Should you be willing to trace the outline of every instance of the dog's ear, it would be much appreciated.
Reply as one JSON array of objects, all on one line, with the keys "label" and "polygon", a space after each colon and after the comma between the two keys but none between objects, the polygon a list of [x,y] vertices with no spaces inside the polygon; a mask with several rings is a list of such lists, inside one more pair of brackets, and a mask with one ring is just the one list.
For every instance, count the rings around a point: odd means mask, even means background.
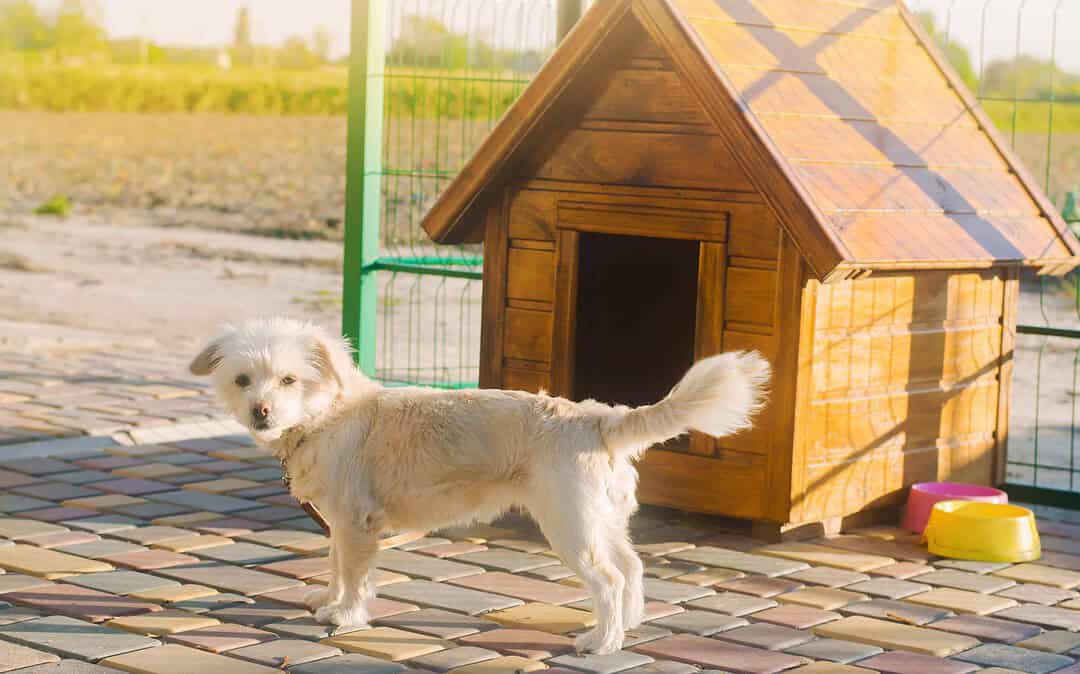
[{"label": "dog's ear", "polygon": [[312,354],[314,362],[324,378],[335,381],[338,385],[343,396],[347,396],[352,393],[353,384],[356,379],[357,369],[353,361],[349,347],[343,338],[331,335],[322,329],[315,329],[313,336]]},{"label": "dog's ear", "polygon": [[193,359],[189,365],[189,370],[193,375],[200,376],[208,376],[219,365],[222,358],[221,351],[225,340],[224,336],[213,339],[207,344],[197,356]]}]

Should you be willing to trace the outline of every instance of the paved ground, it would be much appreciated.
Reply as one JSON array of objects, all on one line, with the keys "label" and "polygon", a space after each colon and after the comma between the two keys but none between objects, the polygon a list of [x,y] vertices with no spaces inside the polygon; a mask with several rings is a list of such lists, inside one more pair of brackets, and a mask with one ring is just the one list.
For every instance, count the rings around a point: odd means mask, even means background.
[{"label": "paved ground", "polygon": [[592,623],[587,596],[526,518],[514,515],[492,525],[438,533],[380,556],[374,628],[330,636],[299,601],[308,587],[327,583],[326,541],[282,487],[277,463],[231,432],[203,388],[181,374],[188,354],[152,349],[135,358],[124,344],[87,334],[60,344],[45,331],[23,333],[0,356],[0,487],[0,671],[99,674],[115,670],[153,674],[293,672],[301,674],[418,672],[493,673],[520,671],[662,673],[695,672],[888,672],[900,674],[960,674],[977,670],[1080,673],[1080,512],[1037,507],[1045,555],[1038,563],[1009,566],[934,559],[912,535],[888,526],[797,544],[764,545],[710,519],[647,508],[634,520],[634,538],[648,566],[649,621],[631,634],[624,652],[604,657],[578,657],[572,653],[572,637]]}]

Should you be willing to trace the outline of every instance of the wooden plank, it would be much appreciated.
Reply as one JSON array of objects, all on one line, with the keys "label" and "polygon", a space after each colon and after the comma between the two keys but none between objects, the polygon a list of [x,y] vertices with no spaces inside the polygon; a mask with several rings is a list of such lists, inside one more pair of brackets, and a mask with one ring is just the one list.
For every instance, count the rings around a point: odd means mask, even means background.
[{"label": "wooden plank", "polygon": [[767,207],[763,205],[758,208],[731,209],[729,240],[728,248],[730,256],[766,260],[775,264],[780,246],[781,229],[775,217]]},{"label": "wooden plank", "polygon": [[535,250],[554,251],[555,249],[554,241],[523,239],[512,239],[508,242],[511,248]]},{"label": "wooden plank", "polygon": [[554,224],[556,212],[556,198],[555,193],[525,189],[513,191],[509,211],[509,237],[524,240],[554,241]]},{"label": "wooden plank", "polygon": [[807,477],[807,449],[812,441],[810,421],[814,382],[813,364],[814,360],[814,342],[816,327],[816,319],[820,312],[818,306],[818,292],[823,286],[817,279],[808,278],[803,287],[800,313],[798,349],[795,390],[795,397],[791,459],[790,509],[787,517],[779,520],[799,522],[811,520],[812,516],[806,516],[806,493],[809,487]]},{"label": "wooden plank", "polygon": [[1002,301],[1002,335],[1000,349],[1001,364],[999,372],[999,395],[996,432],[995,437],[997,442],[994,455],[993,484],[999,485],[1005,482],[1009,436],[1010,409],[1013,375],[1017,317],[1019,307],[1020,269],[1014,266],[1004,270],[1004,285]]},{"label": "wooden plank", "polygon": [[842,244],[824,224],[824,216],[815,206],[757,120],[743,113],[738,94],[728,79],[720,73],[701,37],[681,14],[672,11],[663,0],[633,0],[633,12],[650,36],[668,52],[680,78],[702,103],[716,130],[757,190],[781,219],[781,223],[793,239],[816,277],[824,280],[848,257]]},{"label": "wooden plank", "polygon": [[764,203],[758,193],[721,190],[639,186],[602,185],[589,182],[573,182],[538,179],[525,179],[515,183],[524,189],[557,192],[574,192],[574,200],[594,200],[604,202],[639,202],[643,204],[686,203],[690,208],[707,210],[716,206],[713,202],[724,202],[725,208],[720,210],[729,210],[740,205],[750,206]]},{"label": "wooden plank", "polygon": [[550,362],[551,357],[553,317],[551,313],[507,307],[505,311],[505,334],[504,351],[505,357],[544,362]]},{"label": "wooden plank", "polygon": [[768,420],[761,419],[756,423],[770,432],[767,459],[767,517],[778,522],[789,521],[795,465],[793,453],[796,430],[799,360],[802,320],[801,312],[803,291],[809,275],[791,238],[783,235],[778,257],[779,274],[774,351],[770,359],[773,370],[767,412],[771,413]]},{"label": "wooden plank", "polygon": [[555,271],[555,251],[546,251],[510,248],[508,253],[506,298],[551,303],[554,299]]},{"label": "wooden plank", "polygon": [[914,269],[936,264],[942,268],[974,267],[996,262],[1033,262],[1069,261],[1068,250],[1053,233],[1046,220],[1040,216],[1004,216],[985,214],[903,213],[848,213],[831,214],[829,219],[836,230],[843,231],[850,250],[866,266],[877,269],[904,267]]},{"label": "wooden plank", "polygon": [[503,388],[510,390],[521,390],[535,393],[544,390],[550,389],[550,372],[525,369],[519,369],[507,366],[503,370]]},{"label": "wooden plank", "polygon": [[724,22],[687,18],[687,22],[695,29],[715,63],[726,69],[737,67],[828,75],[837,72],[851,72],[853,63],[857,63],[859,73],[888,74],[914,83],[941,79],[940,75],[926,51],[911,37],[905,41],[886,41],[864,37],[847,32],[828,34],[787,30],[769,26],[738,25]]},{"label": "wooden plank", "polygon": [[538,162],[538,166],[526,165],[518,175],[552,180],[592,182],[606,184],[662,186],[750,191],[754,188],[720,138],[713,136],[692,136],[677,134],[572,129],[551,140],[556,146]]},{"label": "wooden plank", "polygon": [[954,90],[936,78],[919,84],[920,96],[910,96],[911,82],[885,77],[866,78],[858,72],[839,72],[828,75],[817,73],[795,73],[733,68],[725,72],[737,93],[767,128],[782,116],[796,116],[807,120],[821,117],[863,121],[923,124],[939,128],[977,128],[976,122],[969,117],[963,101]]},{"label": "wooden plank", "polygon": [[814,197],[816,203],[825,211],[900,211],[966,213],[988,213],[1019,216],[1039,216],[1034,203],[1024,195],[1023,188],[1015,176],[1004,171],[969,171],[961,169],[944,168],[933,171],[923,168],[910,168],[852,165],[796,164],[794,168]]},{"label": "wooden plank", "polygon": [[762,461],[736,463],[711,457],[702,457],[684,453],[654,449],[647,452],[638,465],[640,473],[637,498],[644,503],[732,517],[759,518],[765,516],[765,469]]},{"label": "wooden plank", "polygon": [[700,104],[679,80],[675,72],[664,70],[645,70],[619,69],[608,75],[608,81],[600,88],[595,101],[585,114],[585,120],[612,120],[707,126],[711,125]]},{"label": "wooden plank", "polygon": [[581,201],[560,201],[558,207],[558,227],[597,233],[722,242],[727,238],[728,214],[722,211],[700,211],[641,205],[623,202],[615,204]]},{"label": "wooden plank", "polygon": [[[695,361],[703,358],[721,353],[723,346],[724,291],[727,257],[724,243],[704,243],[700,245],[698,268],[698,282],[695,343]],[[696,432],[691,434],[689,448],[690,453],[701,455],[711,455],[715,453],[716,439]]]},{"label": "wooden plank", "polygon": [[577,296],[578,292],[577,283],[579,263],[579,233],[561,228],[557,233],[556,246],[556,300],[555,305],[551,385],[553,394],[570,398],[574,397],[573,385],[575,368],[576,346]]},{"label": "wooden plank", "polygon": [[503,352],[505,328],[505,297],[506,283],[508,194],[508,189],[501,200],[485,214],[485,234],[483,268],[485,281],[482,285],[482,313],[479,372],[479,386],[483,388],[498,388],[502,383]]},{"label": "wooden plank", "polygon": [[774,116],[763,115],[761,119],[774,141],[789,161],[866,164],[909,167],[955,168],[1008,171],[1008,166],[977,128],[904,123],[885,120],[869,121],[822,117],[795,117],[786,114]]},{"label": "wooden plank", "polygon": [[675,4],[691,19],[697,18],[759,26],[774,26],[781,29],[817,33],[832,33],[841,30],[845,33],[887,40],[913,41],[911,34],[894,6],[861,7],[853,3],[816,0],[801,0],[797,4],[786,0],[756,0],[752,2],[718,2],[714,0],[676,0]]},{"label": "wooden plank", "polygon": [[[763,409],[755,418],[753,427],[735,434],[716,439],[716,447],[720,450],[732,450],[760,455],[768,455],[771,450],[776,412],[771,395]],[[777,358],[775,337],[768,334],[754,334],[724,330],[723,335],[723,348],[725,352],[750,350],[757,351],[772,363]],[[764,311],[771,313],[776,311],[775,301],[765,306]]]},{"label": "wooden plank", "polygon": [[777,272],[773,270],[738,268],[728,268],[725,292],[725,320],[735,322],[764,326],[773,326],[775,318],[774,314],[777,295]]}]

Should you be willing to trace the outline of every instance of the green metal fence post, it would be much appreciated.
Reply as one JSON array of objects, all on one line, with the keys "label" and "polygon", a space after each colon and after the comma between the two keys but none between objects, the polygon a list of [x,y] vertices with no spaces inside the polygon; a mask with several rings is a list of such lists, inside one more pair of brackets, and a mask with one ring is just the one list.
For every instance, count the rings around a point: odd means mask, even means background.
[{"label": "green metal fence post", "polygon": [[343,283],[343,332],[356,350],[356,359],[361,370],[370,376],[375,376],[377,285],[376,271],[365,269],[378,258],[380,242],[381,181],[384,63],[384,0],[352,0],[351,53],[350,59],[346,175],[345,241]]}]

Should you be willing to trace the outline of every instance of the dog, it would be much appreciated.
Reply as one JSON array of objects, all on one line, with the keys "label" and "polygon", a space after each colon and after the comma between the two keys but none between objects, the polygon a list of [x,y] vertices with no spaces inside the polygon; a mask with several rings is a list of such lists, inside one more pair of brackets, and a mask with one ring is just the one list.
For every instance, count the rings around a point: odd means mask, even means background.
[{"label": "dog", "polygon": [[732,352],[697,361],[661,402],[634,408],[591,401],[576,402],[542,393],[486,389],[449,391],[429,388],[385,388],[356,369],[345,341],[310,323],[274,317],[225,328],[189,364],[192,374],[210,377],[220,399],[261,448],[279,458],[290,476],[293,496],[318,507],[330,524],[331,582],[304,599],[319,622],[341,626],[367,625],[366,601],[375,595],[371,578],[382,533],[429,530],[493,519],[514,506],[527,509],[565,565],[575,572],[591,593],[597,625],[575,641],[579,652],[606,654],[622,648],[625,630],[635,628],[644,618],[643,566],[629,539],[628,522],[637,507],[635,461],[651,446],[693,430],[720,437],[749,427],[752,415],[762,406],[770,364],[756,352]]}]

